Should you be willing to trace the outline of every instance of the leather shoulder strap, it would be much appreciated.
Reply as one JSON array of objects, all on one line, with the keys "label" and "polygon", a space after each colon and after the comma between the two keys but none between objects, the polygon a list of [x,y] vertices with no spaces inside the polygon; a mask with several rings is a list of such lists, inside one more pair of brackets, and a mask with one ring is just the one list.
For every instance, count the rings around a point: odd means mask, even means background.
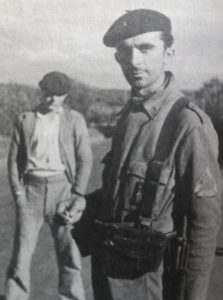
[{"label": "leather shoulder strap", "polygon": [[178,117],[182,110],[189,105],[189,101],[186,97],[182,97],[174,103],[167,116],[162,126],[158,140],[155,151],[154,158],[149,164],[147,168],[146,176],[144,185],[143,189],[145,197],[143,197],[142,204],[142,213],[144,217],[151,218],[152,216],[153,208],[156,201],[157,195],[157,190],[159,185],[162,168],[164,162],[170,154],[173,144],[174,140],[173,139]]},{"label": "leather shoulder strap", "polygon": [[176,128],[177,122],[178,117],[183,109],[189,105],[190,101],[186,97],[182,97],[174,103],[174,104],[170,110],[163,124],[158,140],[155,151],[154,159],[161,162],[165,161],[165,160],[169,155],[172,147],[175,128]]}]

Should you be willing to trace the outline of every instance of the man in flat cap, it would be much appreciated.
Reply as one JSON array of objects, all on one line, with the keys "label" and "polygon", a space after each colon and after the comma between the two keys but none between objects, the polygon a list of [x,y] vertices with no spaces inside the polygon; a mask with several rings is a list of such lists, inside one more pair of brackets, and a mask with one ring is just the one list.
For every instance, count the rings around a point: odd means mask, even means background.
[{"label": "man in flat cap", "polygon": [[[95,300],[120,300],[124,299],[151,300],[164,300],[162,279],[164,264],[158,260],[163,251],[161,247],[163,239],[174,236],[174,230],[179,238],[171,241],[174,245],[178,241],[173,258],[168,264],[174,263],[177,273],[185,272],[181,283],[171,282],[173,294],[182,283],[183,288],[179,291],[186,300],[205,300],[208,286],[209,278],[215,255],[216,239],[220,221],[220,175],[217,160],[218,141],[210,119],[181,93],[177,87],[172,73],[167,70],[167,65],[174,53],[170,19],[157,11],[141,9],[127,12],[112,25],[104,37],[104,45],[116,48],[115,58],[131,88],[131,97],[121,112],[113,137],[111,150],[104,159],[101,220],[98,224],[106,230],[106,248],[92,257],[92,269]],[[168,291],[167,296],[172,300],[176,297]],[[134,227],[131,231],[131,222]]]},{"label": "man in flat cap", "polygon": [[70,232],[73,224],[79,220],[85,207],[85,193],[91,169],[92,159],[89,137],[85,121],[82,115],[66,106],[64,102],[67,97],[71,84],[68,76],[60,72],[52,72],[45,75],[39,83],[42,93],[42,103],[32,111],[23,113],[19,116],[15,124],[8,159],[9,180],[16,207],[16,228],[13,254],[7,277],[6,288],[6,300],[24,300],[28,298],[30,289],[30,263],[37,241],[40,229],[45,221],[50,227],[55,244],[59,270],[59,289],[60,299],[70,299],[81,300],[85,299],[81,273],[81,263],[79,251],[75,242],[72,238]]}]

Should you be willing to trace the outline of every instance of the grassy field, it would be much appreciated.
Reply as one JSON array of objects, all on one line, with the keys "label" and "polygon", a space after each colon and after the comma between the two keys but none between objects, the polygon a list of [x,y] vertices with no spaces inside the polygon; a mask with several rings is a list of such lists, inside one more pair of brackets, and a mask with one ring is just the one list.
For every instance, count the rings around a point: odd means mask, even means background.
[{"label": "grassy field", "polygon": [[[33,262],[31,268],[31,280],[32,284],[31,289],[31,295],[30,299],[35,300],[58,300],[57,289],[57,270],[53,242],[47,226],[43,226],[40,235],[39,241],[33,258]],[[0,189],[1,193],[0,204],[0,300],[3,300],[4,284],[5,274],[12,250],[12,244],[14,232],[14,205],[9,190],[6,173],[6,162],[4,158],[7,151],[7,143],[4,143],[4,147],[0,140],[1,155],[0,170],[1,174],[0,179]],[[216,257],[215,264],[211,278],[211,282],[208,296],[208,300],[223,300],[223,257]],[[93,190],[101,185],[100,177],[102,168],[100,162],[103,156],[107,152],[110,143],[106,141],[99,144],[95,144],[93,147],[94,155],[94,166],[89,187],[89,191]],[[90,263],[89,258],[83,260],[83,273],[86,290],[87,300],[93,300],[90,277]],[[219,235],[219,244],[223,245],[223,227]]]}]

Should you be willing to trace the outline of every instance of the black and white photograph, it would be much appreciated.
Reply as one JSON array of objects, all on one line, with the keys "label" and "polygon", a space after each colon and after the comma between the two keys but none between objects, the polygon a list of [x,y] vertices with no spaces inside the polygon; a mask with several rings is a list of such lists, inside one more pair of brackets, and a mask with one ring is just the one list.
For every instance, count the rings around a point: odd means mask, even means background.
[{"label": "black and white photograph", "polygon": [[1,57],[0,76],[0,300],[223,300],[223,226],[222,222],[223,176],[223,2],[215,0],[58,0],[0,0],[0,53]]}]

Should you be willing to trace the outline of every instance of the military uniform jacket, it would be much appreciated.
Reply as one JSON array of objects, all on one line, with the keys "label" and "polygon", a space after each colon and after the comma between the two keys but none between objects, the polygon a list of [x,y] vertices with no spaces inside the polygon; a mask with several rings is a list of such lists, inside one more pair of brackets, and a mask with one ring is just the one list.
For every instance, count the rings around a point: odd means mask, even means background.
[{"label": "military uniform jacket", "polygon": [[[190,245],[189,261],[185,300],[204,300],[207,290],[209,277],[215,254],[216,238],[220,221],[220,175],[217,160],[218,150],[218,143],[216,133],[208,116],[194,105],[190,104],[178,115],[171,142],[171,151],[161,166],[161,171],[156,183],[158,187],[154,206],[152,212],[154,228],[163,232],[168,232],[178,227],[186,210],[188,222],[188,238]],[[137,206],[137,195],[139,183],[145,181],[147,168],[151,165],[155,166],[154,157],[157,142],[164,122],[173,104],[183,96],[176,87],[172,77],[166,87],[155,94],[147,101],[142,104],[130,99],[122,111],[113,139],[111,151],[104,159],[105,166],[103,176],[104,216],[113,221],[126,221],[133,220]],[[171,139],[167,134],[163,141],[163,147],[169,145]]]}]

